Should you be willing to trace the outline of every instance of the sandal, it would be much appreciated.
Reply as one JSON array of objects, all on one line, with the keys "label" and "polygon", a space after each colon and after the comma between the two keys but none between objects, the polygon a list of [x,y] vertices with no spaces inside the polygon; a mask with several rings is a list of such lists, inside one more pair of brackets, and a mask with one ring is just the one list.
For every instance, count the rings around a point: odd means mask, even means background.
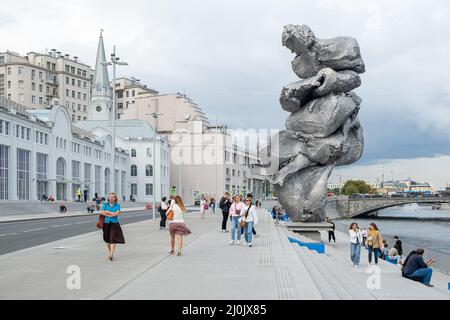
[{"label": "sandal", "polygon": [[171,255],[175,254],[175,251],[171,250],[169,252],[170,256]]},{"label": "sandal", "polygon": [[177,256],[181,257],[181,255],[182,255],[180,251],[179,253],[178,251]]}]

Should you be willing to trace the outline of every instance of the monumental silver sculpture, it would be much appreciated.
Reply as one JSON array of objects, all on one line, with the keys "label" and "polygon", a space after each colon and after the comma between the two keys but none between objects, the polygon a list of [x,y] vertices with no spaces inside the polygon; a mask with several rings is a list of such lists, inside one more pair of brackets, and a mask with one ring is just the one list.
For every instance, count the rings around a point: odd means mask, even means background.
[{"label": "monumental silver sculpture", "polygon": [[317,38],[307,25],[286,25],[282,35],[282,44],[297,55],[292,63],[293,70],[302,80],[286,85],[281,92],[280,102],[283,109],[291,113],[286,122],[286,130],[280,132],[276,138],[278,150],[274,150],[272,145],[267,158],[262,161],[266,165],[278,163],[278,170],[270,178],[281,204],[294,222],[324,222],[328,179],[333,169],[337,166],[351,165],[361,158],[364,146],[363,130],[357,116],[362,100],[353,90],[361,85],[360,74],[365,72],[365,65],[361,57],[359,43],[352,37],[339,37],[326,40]]}]

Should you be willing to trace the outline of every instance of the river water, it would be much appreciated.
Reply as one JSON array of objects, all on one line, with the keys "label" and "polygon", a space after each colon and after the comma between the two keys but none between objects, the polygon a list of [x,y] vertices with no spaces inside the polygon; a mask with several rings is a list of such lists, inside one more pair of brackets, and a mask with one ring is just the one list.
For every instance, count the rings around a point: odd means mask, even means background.
[{"label": "river water", "polygon": [[[450,210],[433,210],[431,206],[425,205],[412,204],[399,207],[391,208],[380,211],[377,217],[373,216],[368,218],[353,219],[362,227],[368,227],[371,222],[376,223],[383,235],[392,237],[396,235],[405,242],[421,247],[436,250],[450,255]],[[348,220],[335,221],[340,224],[349,224]]]}]

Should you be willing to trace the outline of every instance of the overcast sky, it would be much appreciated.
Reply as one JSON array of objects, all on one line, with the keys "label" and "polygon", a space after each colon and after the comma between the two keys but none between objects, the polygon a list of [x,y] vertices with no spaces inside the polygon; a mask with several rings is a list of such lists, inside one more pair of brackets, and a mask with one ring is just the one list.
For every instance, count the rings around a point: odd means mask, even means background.
[{"label": "overcast sky", "polygon": [[[293,57],[289,50],[281,46],[282,27],[289,23],[309,25],[320,38],[348,35],[358,38],[367,67],[362,86],[358,91],[364,101],[360,116],[365,129],[366,147],[364,157],[353,171],[346,168],[339,171],[344,180],[359,169],[363,174],[371,168],[385,168],[386,177],[391,170],[399,172],[396,178],[410,177],[430,181],[440,187],[450,182],[449,159],[438,155],[450,155],[450,19],[450,3],[446,0],[394,0],[360,1],[356,0],[282,1],[237,1],[233,0],[219,1],[150,1],[146,0],[110,1],[22,1],[9,2],[0,12],[0,50],[8,49],[22,53],[55,49],[77,56],[89,65],[94,63],[99,31],[103,27],[107,51],[116,43],[119,56],[131,65],[118,71],[120,75],[133,76],[163,93],[174,92],[186,93],[203,107],[211,120],[225,123],[232,127],[283,128],[287,113],[282,111],[277,99],[283,85],[298,80],[289,65]],[[376,169],[371,178],[381,177],[381,169]],[[403,170],[394,169],[399,162]]]}]

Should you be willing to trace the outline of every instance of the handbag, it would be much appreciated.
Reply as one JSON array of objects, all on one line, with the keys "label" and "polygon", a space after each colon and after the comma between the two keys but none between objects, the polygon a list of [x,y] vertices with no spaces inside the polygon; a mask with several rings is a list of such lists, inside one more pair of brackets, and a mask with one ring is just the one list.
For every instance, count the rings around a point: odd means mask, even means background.
[{"label": "handbag", "polygon": [[241,228],[245,228],[247,224],[247,222],[245,221],[248,216],[248,214],[252,206],[250,206],[247,210],[245,216],[240,222],[240,224]]},{"label": "handbag", "polygon": [[103,229],[105,216],[103,215],[99,215],[99,218],[96,224],[96,227],[100,229]]},{"label": "handbag", "polygon": [[172,209],[169,209],[166,214],[166,216],[167,220],[172,221],[174,217],[174,213]]}]

